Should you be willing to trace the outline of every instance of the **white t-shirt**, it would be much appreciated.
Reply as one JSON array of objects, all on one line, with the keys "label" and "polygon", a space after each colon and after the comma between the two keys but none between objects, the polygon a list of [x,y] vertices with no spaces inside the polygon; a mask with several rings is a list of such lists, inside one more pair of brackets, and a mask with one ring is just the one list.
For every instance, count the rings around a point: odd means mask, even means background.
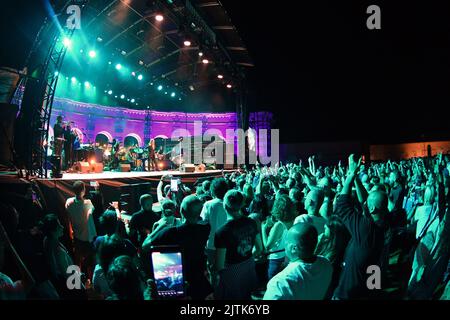
[{"label": "white t-shirt", "polygon": [[202,219],[209,224],[211,228],[209,238],[207,242],[206,248],[208,249],[215,250],[214,241],[216,231],[224,225],[227,221],[227,215],[225,210],[223,206],[223,201],[216,198],[206,202],[203,207],[201,214]]},{"label": "white t-shirt", "polygon": [[[435,212],[433,206],[429,205],[425,205],[417,207],[414,218],[417,222],[416,231],[416,239],[420,238],[419,237],[424,231],[423,229],[432,221],[428,219],[432,219],[435,217],[434,214]],[[431,225],[429,225],[427,232],[432,231],[434,232],[437,226],[436,223],[438,223],[440,219],[435,219]],[[432,215],[432,217],[429,216]]]},{"label": "white t-shirt", "polygon": [[263,300],[320,300],[324,299],[331,282],[333,270],[331,263],[325,258],[319,255],[314,263],[292,262],[282,271],[272,278],[267,285],[267,289],[264,296]]},{"label": "white t-shirt", "polygon": [[65,207],[68,213],[70,221],[72,225],[74,236],[77,239],[81,241],[92,242],[96,236],[96,231],[94,222],[92,214],[94,207],[90,200],[84,200],[82,201],[78,200],[74,197],[67,199]]},{"label": "white t-shirt", "polygon": [[316,229],[318,233],[318,235],[322,234],[325,230],[324,227],[325,229],[326,220],[321,216],[313,216],[308,214],[304,214],[299,216],[295,219],[294,224],[301,223],[309,223],[313,225]]}]

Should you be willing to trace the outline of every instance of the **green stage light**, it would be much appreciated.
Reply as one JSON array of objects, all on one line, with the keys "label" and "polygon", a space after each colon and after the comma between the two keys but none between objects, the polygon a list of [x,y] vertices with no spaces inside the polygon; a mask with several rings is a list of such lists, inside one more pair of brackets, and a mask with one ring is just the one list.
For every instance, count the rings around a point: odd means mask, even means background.
[{"label": "green stage light", "polygon": [[110,95],[112,95],[113,91],[111,90],[109,90],[108,93]]},{"label": "green stage light", "polygon": [[125,97],[125,95],[123,94],[119,97],[122,99],[126,98]]},{"label": "green stage light", "polygon": [[172,92],[171,95],[171,97],[175,97],[176,96],[175,92]]},{"label": "green stage light", "polygon": [[165,92],[165,95],[169,94],[167,93],[169,92]]},{"label": "green stage light", "polygon": [[162,85],[159,85],[157,89],[160,91],[164,88],[163,87]]},{"label": "green stage light", "polygon": [[138,80],[143,80],[143,76],[141,74],[139,75],[138,76]]},{"label": "green stage light", "polygon": [[91,50],[90,52],[89,50],[89,57],[91,58],[95,58],[97,54],[95,50]]},{"label": "green stage light", "polygon": [[72,83],[76,83],[77,81],[76,77],[72,77],[71,80]]},{"label": "green stage light", "polygon": [[70,39],[66,37],[64,37],[62,43],[63,41],[63,45],[69,49],[72,47],[72,43],[71,39]]},{"label": "green stage light", "polygon": [[91,86],[91,85],[87,80],[86,82],[85,80],[84,85],[86,88],[90,88]]},{"label": "green stage light", "polygon": [[119,63],[120,64],[116,64],[115,68],[118,70],[121,70],[122,69],[122,65]]},{"label": "green stage light", "polygon": [[130,100],[131,103],[135,103],[135,99],[134,98]]},{"label": "green stage light", "polygon": [[59,74],[58,70],[57,72],[56,70],[54,73],[55,76],[58,76]]}]

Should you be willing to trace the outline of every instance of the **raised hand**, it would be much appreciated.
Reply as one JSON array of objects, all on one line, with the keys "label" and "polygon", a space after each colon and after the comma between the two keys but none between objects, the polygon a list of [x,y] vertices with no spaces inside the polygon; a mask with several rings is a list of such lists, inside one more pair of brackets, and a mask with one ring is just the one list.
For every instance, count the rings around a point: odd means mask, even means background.
[{"label": "raised hand", "polygon": [[354,153],[349,156],[348,173],[350,175],[354,175],[358,172],[361,165],[362,159],[362,157],[360,157],[358,161],[356,161]]}]

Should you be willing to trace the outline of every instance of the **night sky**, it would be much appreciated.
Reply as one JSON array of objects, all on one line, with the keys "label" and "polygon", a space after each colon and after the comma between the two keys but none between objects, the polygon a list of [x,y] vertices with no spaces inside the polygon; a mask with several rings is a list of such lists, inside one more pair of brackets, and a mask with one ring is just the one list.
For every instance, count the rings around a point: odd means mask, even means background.
[{"label": "night sky", "polygon": [[[246,44],[256,65],[248,74],[249,95],[248,102],[249,110],[268,110],[274,112],[276,119],[275,126],[281,130],[281,138],[283,142],[322,141],[347,139],[374,142],[392,142],[409,140],[450,138],[450,118],[445,114],[450,105],[450,11],[443,1],[392,1],[388,3],[376,1],[322,1],[288,1],[284,2],[221,0]],[[29,30],[37,27],[39,21],[33,17],[44,10],[34,1],[16,1],[13,9],[3,8],[1,15],[1,32],[2,50],[0,57],[2,64],[20,64],[24,57],[32,40]],[[382,11],[382,30],[369,31],[366,27],[366,7],[371,4],[378,4]],[[26,3],[27,7],[19,7],[19,2]]]},{"label": "night sky", "polygon": [[[296,5],[279,6],[265,2],[222,0],[224,5],[247,45],[256,63],[256,67],[249,77],[255,98],[251,102],[252,108],[274,110],[283,141],[305,141],[351,139],[362,139],[374,142],[390,142],[434,138],[450,138],[450,119],[445,112],[450,107],[450,11],[442,0],[438,6],[436,1],[421,1],[421,4],[410,1],[369,2],[357,1],[295,1]],[[378,4],[381,8],[382,29],[371,31],[366,28],[366,7],[371,4]]]}]

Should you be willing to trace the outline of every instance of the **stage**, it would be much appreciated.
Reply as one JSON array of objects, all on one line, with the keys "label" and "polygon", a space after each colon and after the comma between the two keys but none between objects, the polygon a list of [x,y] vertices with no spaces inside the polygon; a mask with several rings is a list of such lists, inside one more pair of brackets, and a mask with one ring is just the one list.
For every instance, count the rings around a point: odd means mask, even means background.
[{"label": "stage", "polygon": [[214,176],[221,175],[222,171],[220,170],[209,170],[204,172],[200,172],[186,173],[178,171],[165,171],[143,172],[114,172],[92,173],[85,174],[77,173],[64,173],[62,178],[58,179],[44,179],[47,180],[70,180],[77,181],[75,180],[87,181],[85,180],[94,181],[98,180],[119,179],[130,179],[139,178],[137,179],[153,178],[157,177],[159,179],[163,176],[169,174],[175,177],[186,178],[191,179],[197,177]]}]

